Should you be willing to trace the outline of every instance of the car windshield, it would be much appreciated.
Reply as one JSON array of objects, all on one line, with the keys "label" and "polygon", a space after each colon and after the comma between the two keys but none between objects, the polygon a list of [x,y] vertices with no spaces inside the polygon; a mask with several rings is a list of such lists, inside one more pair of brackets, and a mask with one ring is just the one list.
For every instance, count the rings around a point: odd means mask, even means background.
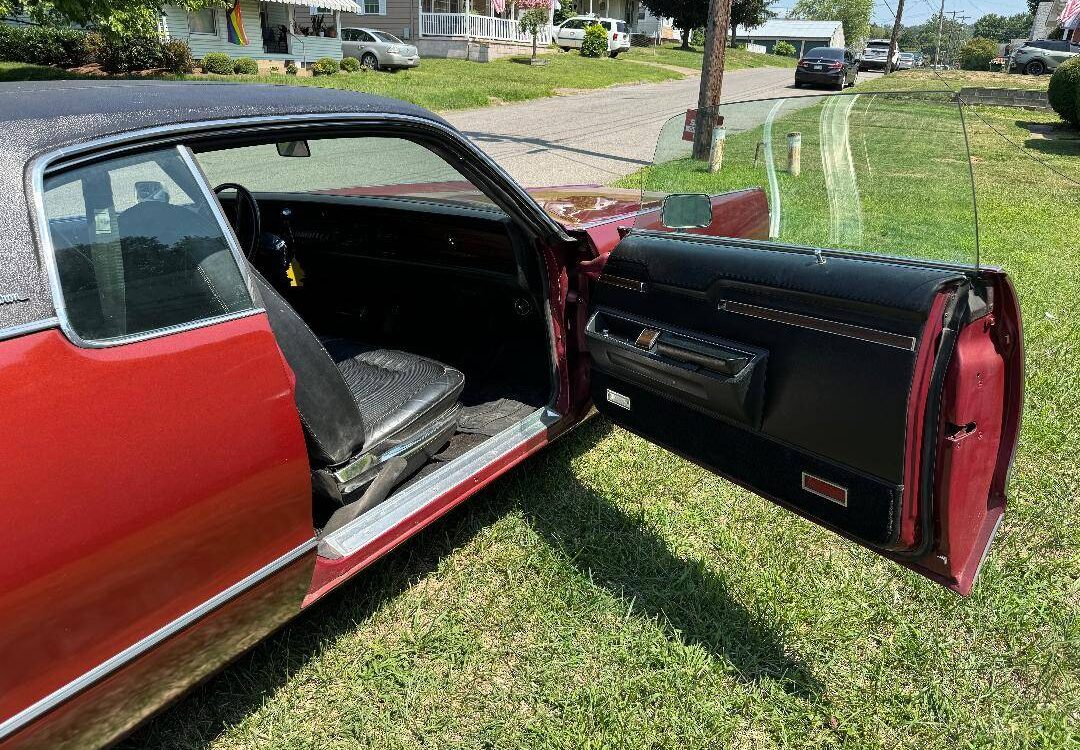
[{"label": "car windshield", "polygon": [[710,225],[694,224],[697,233],[766,240],[773,243],[923,258],[978,265],[978,251],[973,186],[964,125],[956,98],[948,91],[791,96],[786,98],[720,105],[716,150],[707,139],[694,154],[695,119],[689,114],[673,118],[661,129],[652,164],[621,180],[619,186],[639,188],[643,212],[636,221],[638,226],[661,230],[659,211],[664,195],[676,193],[712,195],[714,210]]},{"label": "car windshield", "polygon": [[840,60],[844,58],[844,50],[838,48],[818,47],[810,50],[803,56],[807,58],[819,58]]},{"label": "car windshield", "polygon": [[867,43],[866,49],[879,50],[883,50],[887,51],[890,46],[890,42],[886,41],[872,41]]},{"label": "car windshield", "polygon": [[402,44],[403,42],[393,35],[386,32],[378,31],[371,31],[370,33],[375,37],[377,41],[396,44]]},{"label": "car windshield", "polygon": [[906,60],[913,60],[915,56],[911,53],[900,53],[900,58]]},{"label": "car windshield", "polygon": [[374,197],[410,198],[442,203],[493,206],[493,202],[476,186],[441,157],[418,143],[401,138],[365,136],[317,139],[247,146],[200,152],[196,157],[211,184],[237,183],[256,193],[298,193]]}]

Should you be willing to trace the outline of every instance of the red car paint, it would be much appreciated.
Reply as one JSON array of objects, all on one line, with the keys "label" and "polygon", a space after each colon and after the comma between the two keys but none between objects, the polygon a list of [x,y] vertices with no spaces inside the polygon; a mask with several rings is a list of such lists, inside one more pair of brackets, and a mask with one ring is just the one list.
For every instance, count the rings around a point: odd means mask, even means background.
[{"label": "red car paint", "polygon": [[6,719],[102,663],[312,537],[310,480],[305,445],[293,399],[292,384],[266,318],[260,314],[120,347],[87,350],[72,345],[58,329],[20,337],[0,343],[0,392],[5,394],[5,414],[0,423],[5,497],[22,501],[0,503],[0,527],[19,532],[7,535],[8,565],[0,566],[0,648],[6,659],[0,674],[0,717]]},{"label": "red car paint", "polygon": [[[0,676],[0,721],[26,707],[312,537],[311,500],[306,452],[293,401],[292,382],[263,315],[254,316],[109,350],[77,349],[55,330],[0,343],[0,388],[10,397],[0,431],[11,466],[41,466],[41,471],[9,471],[11,497],[34,498],[34,503],[0,505],[0,521],[17,530],[19,567],[0,569],[0,610],[10,617],[1,634],[21,642]],[[584,417],[588,410],[588,364],[582,335],[590,280],[597,278],[623,227],[659,228],[660,198],[626,190],[583,187],[533,189],[544,208],[582,244],[539,248],[548,285],[556,364],[555,405],[563,420],[493,463],[345,559],[331,560],[308,552],[254,589],[250,589],[0,744],[6,748],[93,745],[117,736],[160,704],[453,508]],[[947,378],[948,411],[943,421],[980,425],[970,436],[944,440],[936,464],[938,494],[949,498],[950,516],[934,518],[945,549],[961,574],[951,579],[936,556],[909,565],[934,572],[951,588],[965,594],[1003,505],[1005,474],[1016,444],[1022,370],[1018,308],[1004,276],[998,276],[992,319],[964,330]],[[700,233],[762,239],[768,236],[768,208],[764,193],[752,189],[713,197],[713,224]],[[964,481],[964,474],[993,466],[989,489]],[[452,200],[458,185],[427,185],[426,196]],[[137,711],[114,717],[108,708],[141,702]],[[383,188],[361,188],[337,193],[385,196]],[[63,622],[61,636],[42,622]],[[915,385],[929,378],[924,364]]]}]

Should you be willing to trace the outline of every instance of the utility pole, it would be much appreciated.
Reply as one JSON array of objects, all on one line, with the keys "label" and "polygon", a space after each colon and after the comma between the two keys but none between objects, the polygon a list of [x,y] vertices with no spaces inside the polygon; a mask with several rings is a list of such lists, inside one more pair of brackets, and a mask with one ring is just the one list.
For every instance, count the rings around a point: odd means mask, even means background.
[{"label": "utility pole", "polygon": [[731,5],[731,0],[710,0],[708,19],[705,28],[705,48],[703,52],[703,59],[693,146],[693,158],[705,161],[709,158],[713,128],[716,122],[721,94]]},{"label": "utility pole", "polygon": [[937,38],[934,50],[933,65],[936,69],[939,63],[939,58],[943,26],[944,8],[945,0],[941,0],[941,6],[939,12],[939,21],[937,34]]},{"label": "utility pole", "polygon": [[898,42],[900,33],[902,26],[902,16],[905,0],[898,0],[890,42],[890,45],[885,70],[885,74],[893,73],[893,60],[898,51]]}]

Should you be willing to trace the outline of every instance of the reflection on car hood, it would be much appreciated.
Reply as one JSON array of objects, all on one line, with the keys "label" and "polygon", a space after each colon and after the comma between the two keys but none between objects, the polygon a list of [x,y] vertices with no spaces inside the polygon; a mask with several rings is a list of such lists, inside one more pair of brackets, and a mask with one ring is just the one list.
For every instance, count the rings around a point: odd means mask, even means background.
[{"label": "reflection on car hood", "polygon": [[597,185],[574,185],[572,186],[526,188],[533,198],[538,202],[548,215],[567,228],[572,229],[645,210],[659,208],[664,193],[648,193],[643,197],[640,191],[636,189],[606,187]]},{"label": "reflection on car hood", "polygon": [[[644,196],[636,189],[606,187],[598,185],[575,185],[571,186],[525,188],[549,216],[568,229],[578,229],[588,225],[660,207],[664,193],[648,193]],[[348,196],[387,196],[425,198],[455,203],[476,204],[482,196],[468,181],[448,181],[443,182],[409,183],[384,186],[361,186],[313,191],[318,193]]]}]

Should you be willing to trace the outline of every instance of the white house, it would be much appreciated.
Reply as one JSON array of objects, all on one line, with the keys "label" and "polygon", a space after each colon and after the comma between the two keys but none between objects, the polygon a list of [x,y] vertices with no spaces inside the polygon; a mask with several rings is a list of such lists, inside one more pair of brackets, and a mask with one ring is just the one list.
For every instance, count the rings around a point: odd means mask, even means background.
[{"label": "white house", "polygon": [[839,21],[812,21],[781,18],[771,18],[761,25],[750,29],[740,26],[736,28],[735,43],[748,42],[764,46],[770,54],[778,41],[786,41],[794,46],[796,53],[800,56],[807,50],[818,46],[845,47],[843,24]]},{"label": "white house", "polygon": [[[207,8],[197,11],[190,11],[171,5],[164,5],[160,29],[167,38],[186,41],[197,60],[209,52],[223,52],[234,57],[248,56],[257,60],[294,61],[301,67],[323,57],[342,58],[342,49],[338,31],[341,27],[343,14],[363,11],[355,0],[320,0],[321,6],[312,6],[298,0],[240,0],[240,8],[247,45],[230,42],[227,28],[229,8]],[[379,7],[387,0],[375,0],[375,5]],[[371,0],[359,0],[367,5]]]}]

